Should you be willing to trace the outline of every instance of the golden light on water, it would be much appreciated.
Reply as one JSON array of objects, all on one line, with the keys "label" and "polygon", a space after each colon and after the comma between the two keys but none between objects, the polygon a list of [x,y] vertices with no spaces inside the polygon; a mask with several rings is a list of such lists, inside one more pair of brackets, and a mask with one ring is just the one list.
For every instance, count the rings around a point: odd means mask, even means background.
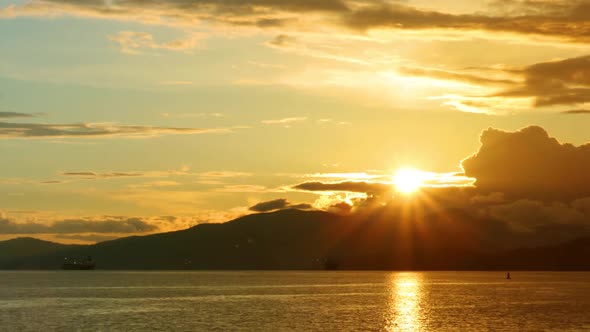
[{"label": "golden light on water", "polygon": [[420,309],[422,300],[421,279],[419,275],[415,273],[397,273],[392,276],[390,288],[390,300],[388,317],[385,329],[387,331],[398,331],[402,332],[417,331],[423,330],[421,313]]}]

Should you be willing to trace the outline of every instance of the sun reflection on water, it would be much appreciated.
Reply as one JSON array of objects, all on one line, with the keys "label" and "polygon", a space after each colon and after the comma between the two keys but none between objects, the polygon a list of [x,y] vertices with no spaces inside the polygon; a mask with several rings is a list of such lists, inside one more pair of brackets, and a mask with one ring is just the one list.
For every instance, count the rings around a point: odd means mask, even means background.
[{"label": "sun reflection on water", "polygon": [[421,276],[415,273],[397,273],[392,275],[389,288],[389,307],[385,330],[388,331],[421,331],[425,329],[422,323],[421,310],[422,293]]}]

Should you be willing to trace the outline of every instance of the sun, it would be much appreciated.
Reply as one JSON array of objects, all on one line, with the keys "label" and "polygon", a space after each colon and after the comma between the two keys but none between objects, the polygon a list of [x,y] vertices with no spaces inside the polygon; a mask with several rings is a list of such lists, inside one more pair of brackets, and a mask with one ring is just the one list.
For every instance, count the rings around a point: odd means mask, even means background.
[{"label": "sun", "polygon": [[419,190],[422,185],[423,187],[425,177],[423,172],[410,168],[403,168],[398,170],[397,170],[393,177],[393,183],[398,191],[404,194],[411,194]]}]

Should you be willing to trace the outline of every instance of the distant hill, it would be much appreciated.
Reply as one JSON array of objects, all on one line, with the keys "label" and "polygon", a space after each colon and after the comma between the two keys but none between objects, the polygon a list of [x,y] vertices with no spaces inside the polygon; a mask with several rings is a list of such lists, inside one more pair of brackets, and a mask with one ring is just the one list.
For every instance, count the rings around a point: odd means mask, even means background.
[{"label": "distant hill", "polygon": [[0,269],[55,269],[60,267],[64,257],[92,255],[99,269],[321,269],[328,260],[331,268],[383,270],[469,270],[496,269],[507,270],[530,269],[567,269],[590,270],[590,239],[584,239],[555,246],[513,250],[505,250],[521,243],[526,244],[526,238],[512,234],[506,225],[492,220],[480,220],[460,210],[447,210],[441,213],[416,216],[408,221],[408,217],[384,212],[352,217],[346,217],[321,211],[289,210],[249,215],[221,224],[201,224],[186,230],[144,236],[128,237],[87,246],[65,245],[25,238],[0,242]]},{"label": "distant hill", "polygon": [[51,242],[28,237],[23,238],[18,238],[0,242],[0,267],[5,268],[17,268],[21,266],[23,261],[29,262],[33,261],[38,257],[62,252],[80,247],[76,245],[68,245]]},{"label": "distant hill", "polygon": [[556,245],[546,246],[531,248],[523,248],[504,252],[486,257],[482,257],[477,263],[482,270],[492,269],[511,270],[544,270],[567,271],[586,271],[590,270],[590,238],[582,238]]}]

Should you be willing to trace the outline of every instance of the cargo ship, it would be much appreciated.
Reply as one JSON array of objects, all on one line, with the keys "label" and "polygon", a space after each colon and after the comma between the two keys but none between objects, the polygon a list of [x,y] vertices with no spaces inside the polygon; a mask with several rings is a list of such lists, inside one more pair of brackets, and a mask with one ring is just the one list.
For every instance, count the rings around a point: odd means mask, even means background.
[{"label": "cargo ship", "polygon": [[91,256],[87,256],[86,258],[76,258],[68,257],[64,258],[64,261],[62,265],[62,269],[65,270],[93,270],[95,267],[95,263]]}]

